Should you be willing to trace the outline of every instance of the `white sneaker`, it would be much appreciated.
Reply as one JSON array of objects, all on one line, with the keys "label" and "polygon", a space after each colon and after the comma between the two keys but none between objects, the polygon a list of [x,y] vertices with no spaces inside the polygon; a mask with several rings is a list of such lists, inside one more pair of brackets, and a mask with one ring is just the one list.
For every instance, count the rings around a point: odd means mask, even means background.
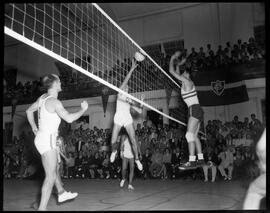
[{"label": "white sneaker", "polygon": [[123,178],[120,183],[120,184],[121,189],[124,185],[125,180]]},{"label": "white sneaker", "polygon": [[117,151],[113,151],[115,152],[112,152],[110,157],[110,161],[112,164],[115,160],[115,156],[116,158]]},{"label": "white sneaker", "polygon": [[58,196],[58,201],[59,203],[69,200],[73,199],[78,196],[78,193],[76,192],[72,193],[70,192],[66,192],[65,190],[65,192]]},{"label": "white sneaker", "polygon": [[129,191],[130,190],[134,190],[134,188],[130,183],[128,186]]},{"label": "white sneaker", "polygon": [[142,171],[143,167],[140,161],[139,160],[135,160],[135,164],[136,163],[139,170]]}]

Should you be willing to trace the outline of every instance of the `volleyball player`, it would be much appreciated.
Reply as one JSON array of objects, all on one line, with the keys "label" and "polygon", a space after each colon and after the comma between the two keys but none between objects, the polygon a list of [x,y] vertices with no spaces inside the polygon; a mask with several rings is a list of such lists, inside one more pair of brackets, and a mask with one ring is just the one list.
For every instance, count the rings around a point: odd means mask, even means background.
[{"label": "volleyball player", "polygon": [[[48,74],[43,79],[43,86],[47,89],[47,93],[42,95],[26,110],[27,118],[30,124],[35,135],[35,139],[34,142],[37,149],[41,156],[42,163],[45,171],[45,178],[42,186],[41,195],[41,199],[38,210],[46,210],[53,186],[54,185],[56,186],[58,193],[58,202],[60,203],[77,197],[78,193],[72,193],[65,190],[61,184],[61,180],[59,179],[59,175],[57,175],[58,157],[58,152],[56,146],[56,139],[58,135],[58,128],[61,122],[61,118],[70,123],[76,120],[82,116],[88,107],[88,103],[84,100],[81,104],[81,108],[78,112],[74,113],[70,113],[66,111],[62,104],[58,99],[58,94],[61,90],[61,84],[60,80],[58,76],[54,74]],[[38,110],[38,128],[34,119],[34,112]]]},{"label": "volleyball player", "polygon": [[[112,148],[112,152],[110,158],[110,162],[114,162],[117,152],[117,143],[116,143],[119,132],[123,126],[126,130],[130,139],[130,140],[135,157],[135,162],[139,170],[142,170],[142,165],[139,159],[138,152],[138,146],[135,137],[135,130],[133,124],[133,119],[130,113],[130,109],[131,107],[141,114],[143,108],[135,106],[135,102],[130,99],[123,94],[122,93],[118,93],[117,97],[116,112],[114,118],[114,123],[111,140]],[[129,90],[128,86],[128,82],[133,72],[137,66],[135,59],[133,59],[131,68],[120,87],[120,89],[126,92],[130,91]]]},{"label": "volleyball player", "polygon": [[[174,66],[175,61],[181,56],[181,52],[177,51],[170,59],[169,70],[172,75],[182,83],[181,90],[181,94],[184,101],[188,107],[188,116],[187,131],[185,136],[187,140],[188,144],[189,154],[189,161],[179,166],[179,169],[183,170],[188,169],[194,169],[198,166],[204,164],[204,159],[201,146],[201,143],[198,137],[198,133],[200,128],[200,123],[203,119],[203,111],[199,103],[195,86],[193,82],[190,77],[190,73],[185,69],[181,74],[179,67],[180,66],[186,63],[186,57],[176,64],[176,69]],[[196,161],[195,148],[197,151],[198,161]]]},{"label": "volleyball player", "polygon": [[121,149],[122,167],[122,179],[120,183],[120,187],[122,188],[124,186],[127,170],[129,164],[129,174],[128,185],[128,189],[133,190],[134,190],[134,186],[133,188],[132,183],[134,175],[134,157],[130,143],[129,139],[126,133],[123,133],[121,137]]},{"label": "volleyball player", "polygon": [[[68,162],[68,160],[64,154],[63,138],[62,136],[57,136],[56,142],[56,146],[58,158],[58,162],[56,170],[56,174],[59,181],[62,186],[64,186],[63,182],[62,181],[60,172],[61,170],[61,165],[62,161],[61,160],[61,155],[65,160],[67,164]],[[40,198],[39,196],[38,200],[34,201],[31,205],[30,207],[36,210],[38,209],[38,205],[40,202]],[[58,192],[51,192],[54,194],[58,194]],[[39,195],[40,197],[40,194]]]},{"label": "volleyball player", "polygon": [[260,209],[261,200],[266,196],[266,129],[265,129],[257,145],[256,149],[259,160],[260,176],[255,179],[250,185],[248,190],[244,201],[243,208],[245,210],[253,210]]}]

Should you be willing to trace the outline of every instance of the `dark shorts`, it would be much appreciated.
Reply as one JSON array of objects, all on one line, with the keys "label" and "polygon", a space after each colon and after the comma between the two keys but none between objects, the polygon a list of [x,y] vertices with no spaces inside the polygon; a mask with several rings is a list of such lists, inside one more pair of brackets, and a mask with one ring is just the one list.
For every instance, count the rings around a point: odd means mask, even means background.
[{"label": "dark shorts", "polygon": [[203,117],[204,113],[202,107],[198,104],[197,104],[190,106],[188,109],[188,115],[189,117],[193,117],[199,120],[199,121],[203,121]]}]

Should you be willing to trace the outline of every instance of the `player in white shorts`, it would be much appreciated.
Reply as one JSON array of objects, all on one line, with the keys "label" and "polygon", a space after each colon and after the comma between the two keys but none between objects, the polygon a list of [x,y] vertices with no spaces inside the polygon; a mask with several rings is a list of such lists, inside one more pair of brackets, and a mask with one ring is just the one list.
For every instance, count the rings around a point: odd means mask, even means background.
[{"label": "player in white shorts", "polygon": [[[170,65],[169,70],[172,75],[182,83],[181,90],[181,94],[184,101],[188,107],[188,118],[187,131],[185,136],[188,143],[189,153],[189,161],[181,165],[178,169],[194,169],[198,166],[202,166],[204,163],[204,159],[201,146],[201,143],[198,137],[198,133],[200,128],[200,123],[203,119],[203,111],[199,103],[195,86],[193,82],[190,77],[190,73],[186,70],[182,73],[180,73],[179,66],[184,64],[186,62],[186,58],[181,59],[181,61],[176,64],[176,69],[174,66],[175,61],[181,56],[181,52],[177,51],[170,59]],[[196,162],[195,147],[197,152],[198,159]]]},{"label": "player in white shorts", "polygon": [[[56,186],[58,193],[58,202],[63,202],[67,200],[73,199],[79,194],[77,193],[66,192],[61,184],[61,180],[57,174],[58,158],[58,153],[56,143],[56,139],[58,135],[58,128],[62,117],[66,122],[70,123],[76,120],[84,114],[88,107],[88,103],[84,100],[81,104],[81,110],[75,113],[70,113],[65,110],[62,104],[58,99],[58,94],[61,90],[61,84],[60,80],[58,76],[54,74],[48,74],[43,79],[43,84],[47,91],[48,92],[39,97],[35,103],[34,103],[26,110],[27,118],[30,124],[35,135],[35,139],[34,142],[37,149],[41,156],[42,163],[45,171],[45,178],[42,187],[41,194],[41,198],[38,210],[46,210],[49,199],[54,185]],[[34,112],[38,110],[38,128],[34,119]]]},{"label": "player in white shorts", "polygon": [[132,185],[132,183],[134,175],[134,157],[130,143],[129,139],[126,133],[123,133],[121,137],[121,149],[122,167],[122,179],[120,183],[120,185],[121,189],[124,185],[128,165],[129,163],[129,176],[128,189],[133,190],[134,188]]},{"label": "player in white shorts", "polygon": [[[114,118],[114,125],[111,140],[112,148],[112,152],[110,158],[110,162],[114,162],[117,152],[117,143],[116,143],[119,132],[123,126],[126,130],[129,136],[132,146],[133,151],[135,156],[135,162],[139,170],[142,170],[142,165],[140,161],[139,162],[138,151],[138,147],[135,136],[135,130],[133,124],[133,119],[130,113],[130,107],[131,107],[137,111],[137,112],[142,113],[142,108],[140,107],[135,106],[135,102],[130,99],[123,94],[122,93],[118,93],[117,97],[116,112]],[[137,66],[136,62],[133,58],[131,68],[125,79],[120,87],[123,91],[128,92],[128,85],[127,85],[132,73],[135,69]]]},{"label": "player in white shorts", "polygon": [[[57,172],[57,178],[58,178],[61,185],[64,186],[63,182],[62,182],[60,173],[61,155],[64,158],[67,163],[68,163],[68,160],[64,154],[64,152],[63,137],[61,136],[57,136],[56,142],[56,146],[58,158],[58,162],[56,170]],[[33,202],[30,207],[36,210],[38,209],[38,205],[40,201],[37,200]],[[78,193],[71,193],[74,194],[73,196],[77,194]],[[58,192],[55,193],[58,194]],[[56,189],[57,191],[57,188]]]}]

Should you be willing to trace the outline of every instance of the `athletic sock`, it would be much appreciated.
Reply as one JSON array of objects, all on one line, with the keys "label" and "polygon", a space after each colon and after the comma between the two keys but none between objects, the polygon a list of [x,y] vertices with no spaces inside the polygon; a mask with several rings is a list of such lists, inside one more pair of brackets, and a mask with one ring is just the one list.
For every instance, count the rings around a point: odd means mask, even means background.
[{"label": "athletic sock", "polygon": [[197,154],[199,160],[203,160],[204,158],[202,153],[198,153],[200,154]]},{"label": "athletic sock", "polygon": [[195,155],[193,156],[189,155],[189,161],[193,161],[193,163],[196,159],[196,156]]},{"label": "athletic sock", "polygon": [[66,190],[61,190],[63,191],[58,192],[58,195],[62,195],[65,191]]}]

